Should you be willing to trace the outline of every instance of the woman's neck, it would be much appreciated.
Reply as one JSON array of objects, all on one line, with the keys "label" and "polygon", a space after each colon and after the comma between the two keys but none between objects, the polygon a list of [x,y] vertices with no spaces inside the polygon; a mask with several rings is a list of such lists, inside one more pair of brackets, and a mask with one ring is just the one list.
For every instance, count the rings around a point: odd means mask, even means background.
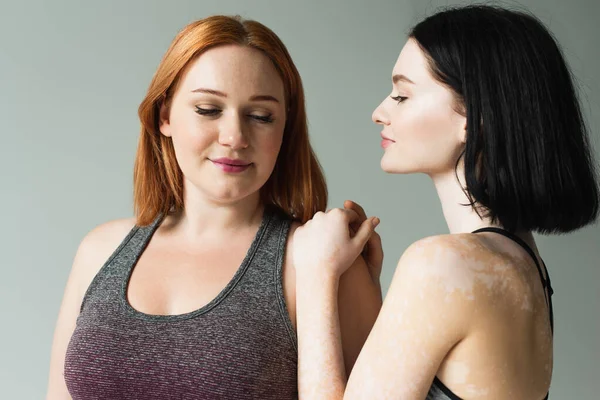
[{"label": "woman's neck", "polygon": [[261,201],[259,191],[241,199],[233,201],[223,201],[211,198],[197,188],[184,189],[184,209],[172,216],[173,228],[185,236],[191,239],[202,237],[208,235],[212,237],[232,234],[248,228],[252,229],[259,225],[262,219],[264,207]]},{"label": "woman's neck", "polygon": [[[502,225],[499,222],[493,223],[489,217],[484,217],[485,213],[481,211],[481,217],[470,204],[468,197],[463,189],[465,180],[464,175],[464,171],[459,167],[456,172],[452,171],[442,174],[430,175],[435,185],[447,225],[451,234],[462,233],[469,233],[481,228],[488,227],[495,227],[503,229]],[[533,235],[530,231],[513,232],[527,243],[536,252],[538,251],[536,245]]]},{"label": "woman's neck", "polygon": [[500,225],[492,223],[491,219],[484,216],[485,214],[480,212],[481,216],[475,211],[474,207],[470,206],[470,201],[464,189],[464,171],[459,167],[456,172],[453,170],[434,175],[429,175],[432,179],[440,200],[444,216],[450,233],[465,233],[472,232],[480,228],[492,226],[501,227]]}]

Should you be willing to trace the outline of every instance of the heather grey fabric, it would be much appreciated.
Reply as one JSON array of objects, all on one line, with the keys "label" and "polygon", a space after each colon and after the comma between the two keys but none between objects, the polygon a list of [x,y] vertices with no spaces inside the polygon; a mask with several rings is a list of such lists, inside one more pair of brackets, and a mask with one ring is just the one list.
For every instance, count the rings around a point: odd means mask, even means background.
[{"label": "heather grey fabric", "polygon": [[290,220],[277,210],[267,207],[260,227],[244,260],[232,279],[215,299],[198,310],[180,315],[161,316],[144,314],[132,308],[126,299],[126,288],[133,268],[161,221],[160,217],[149,227],[134,227],[95,277],[84,298],[75,331],[68,346],[64,370],[66,383],[74,400],[85,399],[290,399],[297,398],[297,351],[296,338],[283,297],[282,264]]}]

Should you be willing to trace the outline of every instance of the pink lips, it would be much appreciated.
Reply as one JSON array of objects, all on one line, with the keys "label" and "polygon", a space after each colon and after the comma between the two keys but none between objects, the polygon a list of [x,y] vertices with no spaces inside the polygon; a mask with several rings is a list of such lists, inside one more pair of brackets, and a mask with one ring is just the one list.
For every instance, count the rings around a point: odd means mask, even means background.
[{"label": "pink lips", "polygon": [[381,133],[382,140],[381,143],[381,147],[384,149],[391,145],[392,144],[396,142],[383,135],[383,133]]},{"label": "pink lips", "polygon": [[242,160],[237,159],[221,158],[216,159],[211,159],[213,164],[225,172],[230,173],[239,173],[244,171],[249,168],[253,164]]}]

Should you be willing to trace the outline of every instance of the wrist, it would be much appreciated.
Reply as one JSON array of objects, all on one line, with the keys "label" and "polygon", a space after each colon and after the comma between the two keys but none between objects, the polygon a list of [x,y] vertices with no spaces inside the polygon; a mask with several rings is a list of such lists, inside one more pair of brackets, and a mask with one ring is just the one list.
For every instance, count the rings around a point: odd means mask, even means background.
[{"label": "wrist", "polygon": [[339,285],[340,276],[329,267],[323,265],[310,270],[306,269],[296,270],[296,276],[297,286],[311,290],[315,290],[320,288],[324,288],[328,289],[333,288],[337,288]]}]

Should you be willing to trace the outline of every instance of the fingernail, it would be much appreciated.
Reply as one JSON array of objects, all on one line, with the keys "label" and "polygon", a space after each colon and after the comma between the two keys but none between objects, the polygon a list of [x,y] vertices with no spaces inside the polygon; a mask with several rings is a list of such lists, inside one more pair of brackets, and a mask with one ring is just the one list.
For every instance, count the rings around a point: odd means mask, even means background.
[{"label": "fingernail", "polygon": [[380,221],[381,220],[377,217],[374,217],[372,220],[373,227],[377,227],[379,225]]}]

